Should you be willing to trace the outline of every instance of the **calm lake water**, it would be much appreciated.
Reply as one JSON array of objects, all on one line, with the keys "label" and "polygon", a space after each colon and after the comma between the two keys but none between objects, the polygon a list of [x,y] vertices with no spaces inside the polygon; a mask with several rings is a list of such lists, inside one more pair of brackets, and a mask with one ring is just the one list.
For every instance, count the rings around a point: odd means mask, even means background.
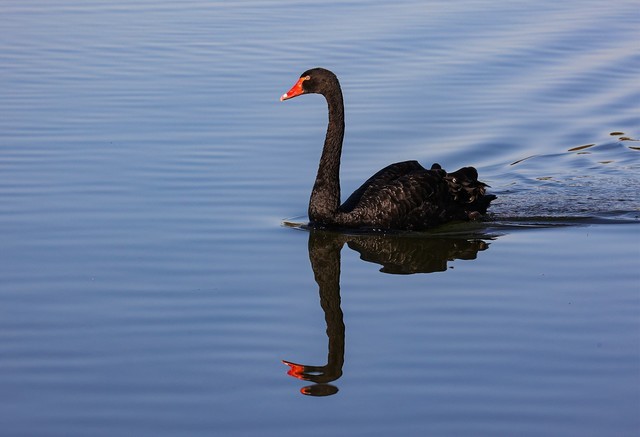
[{"label": "calm lake water", "polygon": [[[251,435],[636,436],[640,433],[640,150],[640,11],[637,1],[365,1],[308,3],[297,1],[83,1],[5,0],[0,5],[0,392],[0,434],[4,436],[247,436]],[[413,235],[346,235],[301,228],[326,128],[326,105],[318,95],[278,102],[303,71],[316,66],[331,68],[341,78],[348,122],[341,177],[345,196],[381,167],[393,162],[416,158],[426,166],[438,161],[447,169],[474,164],[498,198],[486,222],[451,226]]]}]

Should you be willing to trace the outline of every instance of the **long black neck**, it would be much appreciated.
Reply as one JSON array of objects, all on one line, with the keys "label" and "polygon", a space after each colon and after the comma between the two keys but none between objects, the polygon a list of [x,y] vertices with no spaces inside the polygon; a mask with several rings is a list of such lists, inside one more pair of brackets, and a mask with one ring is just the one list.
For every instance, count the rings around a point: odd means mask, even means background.
[{"label": "long black neck", "polygon": [[345,127],[344,120],[344,107],[342,94],[339,84],[336,79],[335,85],[322,95],[327,99],[329,115],[327,132],[316,178],[311,195],[308,214],[311,222],[330,224],[338,211],[340,203],[340,182],[339,177],[341,153]]}]

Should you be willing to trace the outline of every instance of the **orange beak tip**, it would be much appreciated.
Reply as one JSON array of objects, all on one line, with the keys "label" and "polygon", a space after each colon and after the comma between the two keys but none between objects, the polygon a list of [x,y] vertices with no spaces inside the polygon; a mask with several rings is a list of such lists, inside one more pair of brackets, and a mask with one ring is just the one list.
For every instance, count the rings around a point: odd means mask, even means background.
[{"label": "orange beak tip", "polygon": [[280,97],[280,101],[282,101],[304,94],[304,91],[302,87],[302,83],[310,77],[307,76],[305,77],[301,77],[294,85],[291,89]]}]

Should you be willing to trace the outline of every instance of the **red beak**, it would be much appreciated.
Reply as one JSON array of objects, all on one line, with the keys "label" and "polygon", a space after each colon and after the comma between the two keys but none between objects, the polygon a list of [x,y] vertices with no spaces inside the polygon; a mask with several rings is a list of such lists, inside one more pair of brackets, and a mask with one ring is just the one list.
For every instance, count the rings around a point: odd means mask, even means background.
[{"label": "red beak", "polygon": [[309,78],[307,77],[301,77],[291,89],[280,97],[280,101],[283,101],[300,95],[304,93],[304,91],[302,87],[302,83]]}]

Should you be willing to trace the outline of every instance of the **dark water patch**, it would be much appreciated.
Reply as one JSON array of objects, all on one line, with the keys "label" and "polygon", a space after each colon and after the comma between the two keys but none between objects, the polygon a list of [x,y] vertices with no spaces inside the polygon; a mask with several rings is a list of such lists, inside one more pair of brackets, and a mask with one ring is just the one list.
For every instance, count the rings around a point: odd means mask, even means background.
[{"label": "dark water patch", "polygon": [[627,136],[626,136],[624,132],[611,132],[610,135],[613,136],[618,136],[620,141],[633,141],[635,142],[640,141],[640,140]]},{"label": "dark water patch", "polygon": [[567,150],[571,152],[575,151],[579,151],[593,147],[596,144],[586,144],[588,145],[584,145],[570,148],[570,149]]}]

